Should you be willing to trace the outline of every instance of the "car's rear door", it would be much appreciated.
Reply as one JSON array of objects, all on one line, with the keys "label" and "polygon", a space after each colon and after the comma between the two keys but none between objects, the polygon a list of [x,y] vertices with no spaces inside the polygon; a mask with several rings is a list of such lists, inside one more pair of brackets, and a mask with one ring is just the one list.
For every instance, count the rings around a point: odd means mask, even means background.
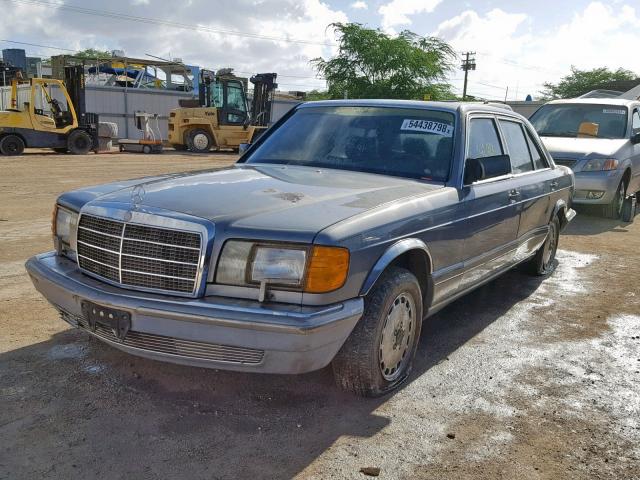
[{"label": "car's rear door", "polygon": [[498,122],[512,166],[513,175],[512,184],[517,202],[520,219],[517,236],[519,249],[517,253],[522,259],[531,254],[544,239],[551,214],[550,209],[550,195],[552,191],[558,188],[558,183],[555,179],[557,175],[551,171],[540,148],[524,123],[514,117],[500,116]]},{"label": "car's rear door", "polygon": [[[509,174],[477,181],[463,187],[465,215],[464,273],[460,288],[465,289],[491,276],[510,264],[509,251],[516,241],[519,222],[518,200],[514,194],[513,175]],[[467,145],[465,159],[491,157],[502,155],[506,153],[498,128],[496,116],[489,114],[471,114],[468,119]]]}]

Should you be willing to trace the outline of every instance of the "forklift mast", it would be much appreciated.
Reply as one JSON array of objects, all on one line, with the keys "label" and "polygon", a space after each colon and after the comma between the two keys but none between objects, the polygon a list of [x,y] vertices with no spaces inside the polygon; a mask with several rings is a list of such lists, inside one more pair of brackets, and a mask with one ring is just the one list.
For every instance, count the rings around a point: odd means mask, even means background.
[{"label": "forklift mast", "polygon": [[75,66],[68,66],[64,67],[64,83],[77,115],[80,120],[86,113],[85,79],[83,65],[77,65]]},{"label": "forklift mast", "polygon": [[251,116],[252,124],[258,126],[268,126],[271,119],[271,112],[274,92],[278,86],[275,82],[277,75],[276,73],[261,73],[253,76],[249,79],[254,86],[254,90],[251,108]]}]

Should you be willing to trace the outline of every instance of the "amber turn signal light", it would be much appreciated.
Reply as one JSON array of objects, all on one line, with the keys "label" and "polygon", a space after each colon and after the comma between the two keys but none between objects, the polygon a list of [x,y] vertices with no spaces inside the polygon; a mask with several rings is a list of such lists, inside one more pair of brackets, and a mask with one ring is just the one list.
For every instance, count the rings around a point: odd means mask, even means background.
[{"label": "amber turn signal light", "polygon": [[346,248],[336,247],[314,246],[312,249],[306,279],[304,291],[308,293],[327,293],[341,288],[345,282],[347,277],[349,266],[349,252]]},{"label": "amber turn signal light", "polygon": [[56,235],[56,223],[58,207],[57,203],[55,203],[51,215],[51,231],[54,236]]}]

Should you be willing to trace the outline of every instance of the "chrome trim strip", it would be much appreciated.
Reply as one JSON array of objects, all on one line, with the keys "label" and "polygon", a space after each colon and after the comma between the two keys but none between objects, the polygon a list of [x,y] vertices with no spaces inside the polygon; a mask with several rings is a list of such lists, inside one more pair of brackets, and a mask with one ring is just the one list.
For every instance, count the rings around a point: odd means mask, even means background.
[{"label": "chrome trim strip", "polygon": [[93,248],[111,253],[118,255],[121,253],[118,251],[108,249],[86,242],[80,240],[76,240],[78,244],[82,244],[90,247]]},{"label": "chrome trim strip", "polygon": [[[120,271],[123,272],[132,273],[157,277],[177,279],[186,281],[191,282],[195,282],[195,277],[193,278],[188,278],[166,275],[158,274],[146,272],[136,271],[137,270],[123,269],[121,267]],[[165,290],[170,292],[172,290]]]},{"label": "chrome trim strip", "polygon": [[[107,264],[79,254],[77,254],[78,258],[83,258],[91,262],[96,263],[101,265],[115,270],[119,270],[119,267],[112,265]],[[79,265],[79,260],[78,262],[78,266],[84,271],[85,271],[85,269]],[[98,276],[100,275],[96,274],[94,274]],[[89,273],[93,273],[95,272],[91,272]]]},{"label": "chrome trim strip", "polygon": [[[156,242],[128,237],[124,237],[124,240],[131,241],[142,242],[156,245],[160,245],[170,247],[200,251],[200,249],[193,247],[189,247],[159,242]],[[140,225],[145,226],[153,228],[164,228],[162,227],[157,227],[154,225]],[[189,233],[199,234],[199,232],[194,231]],[[138,225],[140,224],[135,224]]]},{"label": "chrome trim strip", "polygon": [[[164,262],[178,264],[186,265],[197,266],[199,262],[182,262],[173,260],[163,259],[152,257],[147,257],[136,255],[130,254],[126,254],[122,253],[121,255],[123,256],[142,259],[149,260]],[[118,252],[114,252],[112,253],[116,253]]]},{"label": "chrome trim strip", "polygon": [[[109,236],[110,237],[119,239],[122,237],[121,236],[110,234],[105,232],[101,232],[96,230],[85,227],[79,225],[80,221],[80,218],[78,221],[78,228],[84,230],[92,232],[101,235]],[[119,222],[119,220],[105,218],[105,220],[110,220]],[[123,226],[123,230],[124,232],[124,228]]]}]

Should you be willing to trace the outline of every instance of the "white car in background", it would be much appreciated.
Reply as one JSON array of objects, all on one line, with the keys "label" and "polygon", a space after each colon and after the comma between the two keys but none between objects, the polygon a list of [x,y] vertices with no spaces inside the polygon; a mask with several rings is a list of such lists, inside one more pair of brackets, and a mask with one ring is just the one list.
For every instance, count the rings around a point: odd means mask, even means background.
[{"label": "white car in background", "polygon": [[621,218],[626,198],[629,206],[625,210],[624,221],[630,221],[633,215],[631,196],[640,191],[640,101],[616,98],[582,98],[552,101],[544,105],[531,116],[530,120],[556,163],[570,167],[575,173],[575,191],[573,199],[574,204],[602,205],[605,217]]}]

